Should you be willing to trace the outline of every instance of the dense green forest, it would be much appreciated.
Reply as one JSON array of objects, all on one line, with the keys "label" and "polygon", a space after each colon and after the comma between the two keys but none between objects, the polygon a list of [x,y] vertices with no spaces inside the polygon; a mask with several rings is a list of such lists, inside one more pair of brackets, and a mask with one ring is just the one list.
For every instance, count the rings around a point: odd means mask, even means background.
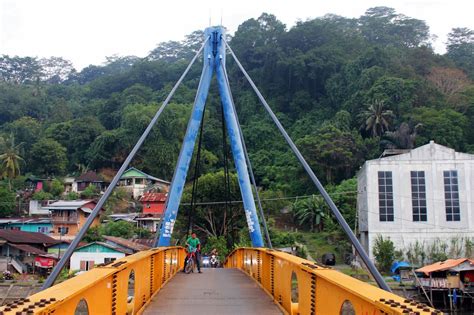
[{"label": "dense green forest", "polygon": [[[430,44],[433,37],[426,22],[400,14],[388,7],[374,7],[358,18],[347,18],[331,14],[318,18],[299,22],[289,29],[273,15],[264,13],[258,18],[244,21],[230,39],[231,46],[319,177],[334,190],[345,189],[356,190],[354,175],[365,160],[378,157],[385,148],[409,149],[432,141],[474,154],[474,31],[466,28],[455,28],[449,33],[445,55],[436,54]],[[144,59],[133,56],[110,56],[104,65],[91,65],[79,71],[75,70],[72,63],[60,57],[44,59],[3,55],[0,59],[0,148],[3,177],[15,188],[17,174],[55,177],[80,174],[84,169],[101,170],[118,168],[202,42],[203,31],[195,31],[183,40],[160,43]],[[316,191],[232,60],[228,58],[228,71],[236,105],[258,184],[268,196],[290,196],[312,194]],[[132,165],[167,181],[171,179],[194,98],[202,65],[201,61],[194,66],[137,156]],[[223,167],[221,116],[217,88],[214,82],[207,103],[203,138],[201,174],[218,177]],[[214,194],[215,199],[223,198],[222,194]]]}]

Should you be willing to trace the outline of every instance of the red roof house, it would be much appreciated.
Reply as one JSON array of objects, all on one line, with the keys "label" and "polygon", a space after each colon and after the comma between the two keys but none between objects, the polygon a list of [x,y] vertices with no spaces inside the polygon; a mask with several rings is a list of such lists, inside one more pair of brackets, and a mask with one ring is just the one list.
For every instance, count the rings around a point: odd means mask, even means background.
[{"label": "red roof house", "polygon": [[140,199],[141,204],[142,202],[143,209],[143,213],[159,214],[163,214],[164,208],[168,194],[166,193],[146,192],[148,193],[144,193]]}]

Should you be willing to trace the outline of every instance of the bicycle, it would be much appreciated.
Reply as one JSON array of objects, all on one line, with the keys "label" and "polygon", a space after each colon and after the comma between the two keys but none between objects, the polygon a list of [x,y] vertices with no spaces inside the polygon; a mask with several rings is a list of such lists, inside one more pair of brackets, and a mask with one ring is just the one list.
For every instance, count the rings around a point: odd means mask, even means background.
[{"label": "bicycle", "polygon": [[194,271],[196,263],[196,253],[197,249],[196,248],[190,249],[192,248],[189,248],[187,256],[187,260],[185,268],[185,273],[188,274]]}]

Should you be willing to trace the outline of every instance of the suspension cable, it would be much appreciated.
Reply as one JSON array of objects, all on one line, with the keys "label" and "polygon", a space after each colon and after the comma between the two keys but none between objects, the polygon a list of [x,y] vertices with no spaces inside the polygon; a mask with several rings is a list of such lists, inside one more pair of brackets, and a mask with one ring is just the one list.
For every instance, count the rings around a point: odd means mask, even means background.
[{"label": "suspension cable", "polygon": [[251,162],[248,153],[242,129],[239,121],[238,116],[230,86],[228,75],[225,67],[221,59],[220,64],[225,75],[226,82],[230,97],[231,103],[233,108],[237,123],[240,135],[240,139],[242,143],[243,151],[247,162],[248,170],[253,187],[255,191],[255,195],[257,203],[259,209],[259,213],[262,221],[268,248],[273,248],[266,220],[256,182]]},{"label": "suspension cable", "polygon": [[73,253],[91,225],[98,215],[104,204],[108,199],[121,177],[128,167],[130,163],[142,145],[163,111],[191,68],[195,61],[201,53],[209,39],[207,37],[204,42],[191,61],[166,98],[133,148],[112,180],[109,186],[97,203],[81,229],[71,243],[66,251],[52,271],[48,278],[46,280],[41,289],[42,290],[46,289],[52,286],[62,270],[69,261]]},{"label": "suspension cable", "polygon": [[229,50],[239,68],[240,69],[258,97],[260,101],[266,110],[295,155],[315,185],[326,202],[334,215],[353,245],[379,286],[386,291],[391,292],[391,290],[373,263],[370,259],[352,230],[351,229],[329,195],[300,152],[264,98],[253,81],[244,68],[233,51],[223,37],[222,39]]},{"label": "suspension cable", "polygon": [[188,229],[190,235],[193,230],[194,218],[196,206],[196,197],[200,173],[202,140],[203,134],[204,123],[206,106],[204,106],[202,119],[200,128],[200,132],[196,157],[193,182],[191,198],[191,209],[188,215]]},{"label": "suspension cable", "polygon": [[[231,196],[230,183],[229,167],[228,160],[228,152],[227,139],[225,122],[224,111],[223,107],[221,107],[222,136],[222,140],[223,158],[224,162],[223,166],[224,170],[224,174],[225,196],[225,218],[229,212],[230,213]],[[230,220],[231,232],[232,241],[234,237],[233,233],[234,231],[234,221],[231,216]],[[223,226],[225,229],[225,221]]]}]

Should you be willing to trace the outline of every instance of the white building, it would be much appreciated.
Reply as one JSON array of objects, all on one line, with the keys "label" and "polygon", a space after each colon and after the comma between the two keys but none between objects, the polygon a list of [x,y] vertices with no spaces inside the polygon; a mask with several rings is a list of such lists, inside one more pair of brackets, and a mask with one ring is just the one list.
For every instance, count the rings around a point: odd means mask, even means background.
[{"label": "white building", "polygon": [[50,204],[55,202],[57,200],[46,200],[42,201],[34,200],[33,199],[29,201],[29,215],[38,215],[49,216],[50,214],[49,206]]},{"label": "white building", "polygon": [[127,253],[122,249],[107,243],[99,242],[94,242],[78,248],[77,248],[72,255],[70,259],[70,269],[75,270],[86,271],[91,269],[95,266],[99,264],[104,264],[110,263],[118,259],[125,257]]},{"label": "white building", "polygon": [[459,152],[431,141],[430,143],[402,154],[383,157],[378,159],[366,161],[358,174],[358,200],[357,204],[359,221],[360,241],[373,259],[373,245],[378,235],[391,239],[397,249],[405,250],[416,241],[427,246],[438,240],[445,240],[448,245],[451,238],[474,237],[474,215],[473,210],[474,195],[474,155]]}]

